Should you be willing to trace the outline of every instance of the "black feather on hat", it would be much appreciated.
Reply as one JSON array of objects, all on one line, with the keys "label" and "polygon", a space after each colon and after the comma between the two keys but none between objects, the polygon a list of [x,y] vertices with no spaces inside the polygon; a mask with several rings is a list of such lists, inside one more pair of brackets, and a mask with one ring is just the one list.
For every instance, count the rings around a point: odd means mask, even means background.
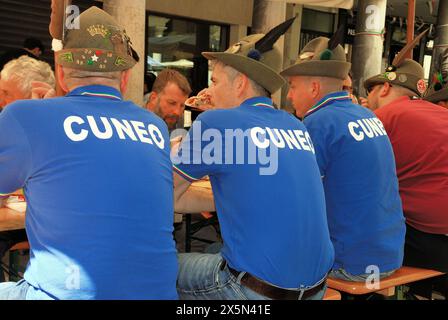
[{"label": "black feather on hat", "polygon": [[281,88],[286,82],[278,73],[281,67],[282,55],[280,51],[274,45],[277,41],[292,25],[297,17],[293,17],[275,27],[266,34],[255,34],[244,37],[237,43],[233,45],[224,52],[202,52],[203,56],[210,60],[217,60],[245,74],[251,79],[255,81],[272,94]]}]

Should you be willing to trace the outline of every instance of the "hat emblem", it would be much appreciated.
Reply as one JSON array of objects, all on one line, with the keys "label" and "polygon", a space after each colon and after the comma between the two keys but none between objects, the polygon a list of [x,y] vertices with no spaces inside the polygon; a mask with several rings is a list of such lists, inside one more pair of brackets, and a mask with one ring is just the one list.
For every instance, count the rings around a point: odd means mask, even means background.
[{"label": "hat emblem", "polygon": [[99,35],[103,37],[104,38],[108,37],[111,34],[109,30],[103,25],[93,25],[89,27],[88,26],[87,30],[92,37]]},{"label": "hat emblem", "polygon": [[388,80],[393,81],[397,78],[397,74],[394,72],[387,72],[386,71],[385,76]]},{"label": "hat emblem", "polygon": [[426,88],[426,81],[425,83],[424,79],[420,79],[417,83],[417,89],[419,93],[423,94],[426,90],[427,86]]},{"label": "hat emblem", "polygon": [[74,53],[68,52],[64,53],[60,56],[60,57],[62,61],[67,62],[72,62],[74,61],[73,54]]},{"label": "hat emblem", "polygon": [[405,83],[408,79],[406,75],[404,74],[400,74],[398,78],[400,79],[398,80],[402,83]]}]

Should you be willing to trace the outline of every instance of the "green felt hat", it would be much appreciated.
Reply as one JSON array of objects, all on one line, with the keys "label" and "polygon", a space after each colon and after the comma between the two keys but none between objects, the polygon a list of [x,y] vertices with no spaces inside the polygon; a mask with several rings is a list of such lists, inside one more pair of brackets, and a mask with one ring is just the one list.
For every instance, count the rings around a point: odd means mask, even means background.
[{"label": "green felt hat", "polygon": [[67,30],[63,43],[63,50],[56,52],[57,63],[65,67],[87,71],[106,72],[122,71],[132,68],[139,60],[138,54],[133,50],[130,40],[124,29],[119,26],[115,19],[104,11],[94,6],[86,10],[78,17],[80,28],[76,29]]},{"label": "green felt hat", "polygon": [[440,101],[448,101],[448,49],[445,49],[439,56],[436,60],[434,69],[436,70],[433,76],[431,85],[424,95],[424,99],[431,102],[436,103]]},{"label": "green felt hat", "polygon": [[406,88],[414,92],[419,96],[422,96],[425,92],[427,87],[424,78],[424,68],[417,62],[410,59],[405,59],[406,54],[417,45],[428,30],[426,30],[416,37],[413,41],[408,44],[397,54],[392,63],[386,70],[385,72],[367,79],[364,83],[364,86],[367,90],[375,85],[382,84],[386,82]]},{"label": "green felt hat", "polygon": [[351,63],[347,62],[345,52],[342,46],[338,44],[330,50],[331,39],[324,37],[319,37],[310,41],[301,51],[297,60],[293,65],[281,72],[281,76],[311,76],[337,78],[338,79],[345,80],[349,73],[351,67]]},{"label": "green felt hat", "polygon": [[243,38],[224,52],[202,52],[203,56],[210,60],[217,60],[243,73],[256,82],[273,95],[280,88],[287,83],[279,74],[281,67],[282,55],[279,49],[274,47],[274,43],[287,31],[296,18],[292,18],[274,28],[266,34],[256,34],[247,36]]}]

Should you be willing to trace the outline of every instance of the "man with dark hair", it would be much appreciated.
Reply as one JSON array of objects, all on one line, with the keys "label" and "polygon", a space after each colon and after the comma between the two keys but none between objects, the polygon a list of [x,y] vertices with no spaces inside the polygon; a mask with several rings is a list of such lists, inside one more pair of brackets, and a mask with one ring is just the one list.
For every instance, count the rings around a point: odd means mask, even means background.
[{"label": "man with dark hair", "polygon": [[[413,48],[405,47],[397,57],[388,68],[384,72],[366,80],[364,85],[368,92],[368,100],[369,104],[383,124],[392,144],[395,156],[396,170],[399,181],[399,188],[406,220],[406,235],[403,265],[432,269],[448,273],[448,217],[447,213],[448,201],[448,150],[447,146],[448,134],[448,110],[440,106],[421,99],[425,92],[426,86],[423,67],[416,61],[409,59],[404,59],[404,52]],[[430,89],[426,99],[432,102],[436,102],[444,98],[444,90],[435,84]],[[430,286],[423,292],[417,288],[423,286],[412,284],[410,292],[417,293],[430,297]],[[444,294],[448,296],[448,277],[444,276],[442,283]]]},{"label": "man with dark hair", "polygon": [[183,114],[185,105],[184,104],[191,92],[191,88],[189,82],[182,74],[175,70],[169,69],[164,69],[159,74],[154,82],[146,107],[149,110],[153,112],[165,121],[170,131],[174,130],[179,120]]},{"label": "man with dark hair", "polygon": [[18,58],[23,55],[26,55],[31,57],[37,59],[44,53],[45,48],[40,40],[33,38],[26,38],[23,44],[23,48],[12,50],[6,52],[0,56],[0,71],[3,69],[4,65],[10,61]]}]

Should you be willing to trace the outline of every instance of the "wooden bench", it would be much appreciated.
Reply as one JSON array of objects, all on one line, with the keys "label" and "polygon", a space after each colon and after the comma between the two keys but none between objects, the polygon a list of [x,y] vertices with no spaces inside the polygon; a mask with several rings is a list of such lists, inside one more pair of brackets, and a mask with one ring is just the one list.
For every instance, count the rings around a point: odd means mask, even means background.
[{"label": "wooden bench", "polygon": [[328,278],[327,283],[328,287],[352,295],[360,295],[373,293],[377,293],[386,296],[393,296],[395,293],[395,287],[401,286],[410,283],[442,275],[445,273],[433,270],[403,266],[392,274],[391,276],[384,278],[379,281],[379,287],[369,289],[364,282],[351,282],[332,278]]},{"label": "wooden bench", "polygon": [[324,296],[323,300],[341,300],[341,296],[340,292],[337,291],[333,289],[329,288],[327,288],[327,289]]},{"label": "wooden bench", "polygon": [[24,242],[20,242],[15,245],[9,249],[9,251],[24,250],[28,250],[30,249],[28,241],[22,241]]}]

